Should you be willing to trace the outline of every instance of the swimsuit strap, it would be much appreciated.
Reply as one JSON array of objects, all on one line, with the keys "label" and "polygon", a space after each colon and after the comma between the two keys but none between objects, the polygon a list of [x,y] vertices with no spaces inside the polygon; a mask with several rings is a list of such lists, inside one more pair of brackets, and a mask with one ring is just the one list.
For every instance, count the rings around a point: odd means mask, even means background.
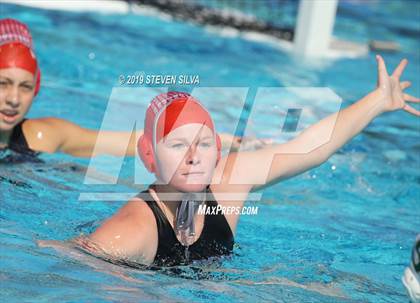
[{"label": "swimsuit strap", "polygon": [[23,123],[28,119],[23,119],[21,122],[14,127],[12,134],[9,140],[8,147],[12,150],[21,153],[34,153],[34,152],[29,146],[23,132],[22,127]]},{"label": "swimsuit strap", "polygon": [[144,200],[152,211],[155,217],[157,225],[158,231],[159,236],[163,236],[166,238],[171,238],[172,234],[171,232],[172,228],[169,222],[169,221],[161,208],[160,208],[155,200],[150,193],[149,189],[143,191],[137,196],[140,198]]},{"label": "swimsuit strap", "polygon": [[[166,216],[155,200],[151,195],[149,189],[140,193],[138,197],[144,200],[153,212],[156,220],[158,232],[158,246],[154,262],[155,265],[162,266],[162,265],[169,266],[184,264],[192,260],[205,259],[210,257],[228,254],[232,251],[234,240],[233,234],[224,215],[220,213],[209,215],[205,215],[203,228],[199,238],[194,243],[188,247],[189,255],[189,260],[186,260],[185,253],[185,248],[179,241],[173,229]],[[207,194],[210,199],[206,203],[206,207],[217,207],[217,203],[214,198],[209,188]]]}]

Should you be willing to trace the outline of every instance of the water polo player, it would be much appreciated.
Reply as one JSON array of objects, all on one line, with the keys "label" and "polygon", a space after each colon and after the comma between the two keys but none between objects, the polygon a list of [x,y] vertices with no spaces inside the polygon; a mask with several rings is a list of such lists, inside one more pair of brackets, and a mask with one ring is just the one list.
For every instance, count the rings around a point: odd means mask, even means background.
[{"label": "water polo player", "polygon": [[[21,153],[48,152],[50,153],[60,151],[77,156],[91,156],[95,147],[98,131],[86,129],[63,119],[53,118],[24,119],[40,89],[41,79],[41,71],[34,51],[32,39],[29,29],[25,24],[13,19],[1,19],[0,24],[0,148],[6,148]],[[125,148],[120,149],[126,139],[123,132],[106,132],[106,142],[94,150],[100,153],[105,153],[119,155],[125,155]],[[134,134],[130,140],[130,145],[126,154],[135,154],[136,140]]]},{"label": "water polo player", "polygon": [[[408,61],[403,59],[390,77],[382,57],[377,56],[378,72],[378,85],[376,89],[352,105],[318,122],[287,143],[266,147],[256,151],[234,152],[224,157],[220,156],[220,141],[209,113],[195,98],[185,93],[173,92],[162,94],[153,99],[146,113],[144,134],[140,139],[138,145],[140,157],[148,170],[156,175],[156,180],[148,189],[132,199],[88,237],[80,237],[75,240],[77,244],[88,251],[109,259],[124,260],[149,265],[176,265],[231,253],[233,246],[235,233],[240,213],[201,214],[196,211],[202,204],[212,208],[217,205],[242,208],[248,195],[252,191],[304,172],[323,163],[347,142],[359,133],[376,117],[384,113],[402,109],[411,114],[419,116],[420,112],[407,103],[420,101],[402,91],[411,85],[408,81],[400,82],[400,77]],[[328,143],[317,142],[330,127],[335,120],[335,126]],[[297,152],[307,149],[308,144],[319,146],[308,153]],[[270,159],[268,174],[265,164]]]},{"label": "water polo player", "polygon": [[[35,154],[33,152],[45,152],[52,153],[58,151],[81,157],[87,157],[102,153],[116,155],[136,155],[136,138],[134,132],[120,132],[104,131],[100,144],[95,147],[98,136],[98,131],[84,128],[65,120],[57,118],[24,119],[40,89],[41,79],[41,71],[34,51],[32,39],[29,29],[25,24],[13,19],[1,19],[0,24],[0,149],[6,148],[21,153]],[[225,146],[229,146],[233,142],[235,148],[241,140],[228,134],[223,134],[222,139]],[[263,146],[267,141],[254,139],[248,141],[251,147]]]}]

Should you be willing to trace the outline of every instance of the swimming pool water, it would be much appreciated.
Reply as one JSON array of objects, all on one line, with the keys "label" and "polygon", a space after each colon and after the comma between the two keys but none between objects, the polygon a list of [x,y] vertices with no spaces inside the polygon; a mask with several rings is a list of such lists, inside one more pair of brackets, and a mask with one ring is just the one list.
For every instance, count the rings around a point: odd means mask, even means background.
[{"label": "swimming pool water", "polygon": [[[419,230],[420,174],[419,120],[403,112],[380,116],[361,134],[320,167],[293,179],[282,182],[265,190],[258,215],[241,217],[236,236],[238,245],[233,256],[211,264],[201,263],[182,269],[182,275],[136,269],[110,264],[73,250],[62,252],[36,247],[36,239],[64,240],[93,230],[101,220],[115,212],[124,202],[79,201],[79,193],[96,191],[129,192],[134,189],[126,184],[108,185],[84,185],[85,168],[90,161],[58,154],[41,156],[45,163],[0,164],[0,284],[3,302],[104,302],[181,302],[271,301],[276,302],[407,302],[400,277],[409,260],[411,246]],[[374,53],[364,58],[317,62],[313,65],[304,64],[275,47],[236,36],[232,37],[196,25],[149,16],[59,12],[1,4],[1,16],[17,18],[27,23],[32,31],[43,74],[43,87],[30,112],[29,117],[57,116],[94,129],[100,127],[111,91],[120,74],[132,74],[140,71],[156,74],[199,74],[202,87],[328,86],[342,97],[346,105],[361,97],[374,87],[376,80]],[[407,35],[395,29],[418,29],[419,4],[414,1],[372,1],[367,8],[355,1],[341,2],[334,32],[338,37],[363,42],[374,37],[397,40],[402,46],[402,52],[384,55],[390,72],[403,56],[411,61],[404,76],[413,82],[410,94],[419,95],[419,35]],[[233,131],[230,119],[238,110],[223,93],[214,95],[215,103],[210,108],[220,131]],[[137,114],[142,117],[147,103],[140,100],[138,104],[121,102],[121,117],[115,117],[117,124],[128,115]],[[254,127],[254,134],[263,137],[273,135],[270,115]],[[120,179],[131,180],[136,159],[126,158]],[[372,30],[372,19],[382,24],[380,33]],[[114,161],[114,157],[101,157],[104,164]],[[145,180],[151,180],[144,169],[141,173]]]}]

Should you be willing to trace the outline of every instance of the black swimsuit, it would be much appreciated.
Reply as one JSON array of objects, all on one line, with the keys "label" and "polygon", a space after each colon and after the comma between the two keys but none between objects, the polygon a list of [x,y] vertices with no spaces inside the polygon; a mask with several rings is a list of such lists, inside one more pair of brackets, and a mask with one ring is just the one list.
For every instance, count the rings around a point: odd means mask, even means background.
[{"label": "black swimsuit", "polygon": [[[188,260],[187,258],[184,246],[179,242],[173,229],[165,215],[147,189],[138,195],[149,205],[156,219],[158,231],[158,246],[153,265],[158,266],[174,266],[187,264],[194,260],[200,260],[229,254],[233,251],[234,237],[229,225],[225,217],[220,211],[215,214],[206,214],[204,218],[204,225],[200,236],[193,244],[188,247]],[[212,208],[218,206],[208,186],[206,206]]]},{"label": "black swimsuit", "polygon": [[34,152],[29,146],[24,135],[22,128],[23,123],[27,120],[25,119],[24,118],[21,122],[14,127],[13,131],[8,144],[9,149],[21,153],[34,153]]},{"label": "black swimsuit", "polygon": [[[23,119],[20,123],[15,126],[9,140],[8,145],[5,149],[0,149],[0,163],[17,163],[30,161],[33,162],[43,162],[36,157],[40,153],[35,151],[30,148],[23,133],[22,126],[26,119]],[[6,152],[7,150],[12,151],[12,154]]]}]

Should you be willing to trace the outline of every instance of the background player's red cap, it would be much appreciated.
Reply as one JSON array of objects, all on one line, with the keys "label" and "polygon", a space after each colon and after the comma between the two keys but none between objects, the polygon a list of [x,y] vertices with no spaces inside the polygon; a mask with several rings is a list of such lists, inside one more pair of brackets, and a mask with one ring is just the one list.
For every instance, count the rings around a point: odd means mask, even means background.
[{"label": "background player's red cap", "polygon": [[36,77],[35,96],[39,92],[41,76],[36,57],[33,51],[33,43],[31,35],[27,26],[19,21],[12,19],[2,19],[0,22],[0,69],[5,68],[17,67],[28,71]]}]

